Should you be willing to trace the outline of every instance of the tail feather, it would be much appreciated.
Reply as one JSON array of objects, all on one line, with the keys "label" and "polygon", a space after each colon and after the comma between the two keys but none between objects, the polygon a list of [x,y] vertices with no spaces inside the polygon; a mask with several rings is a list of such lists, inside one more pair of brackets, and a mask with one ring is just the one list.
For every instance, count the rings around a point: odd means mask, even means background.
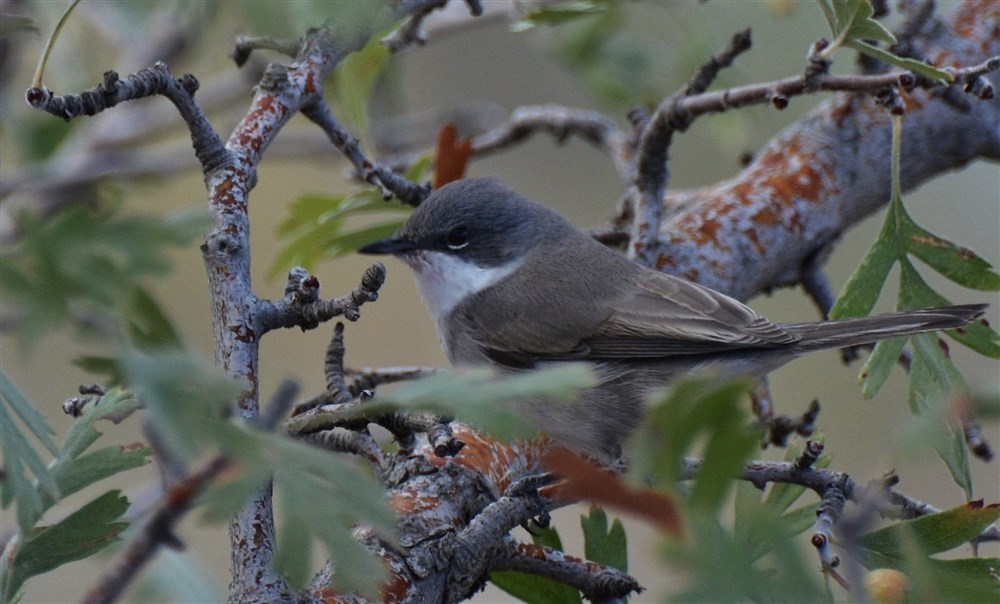
[{"label": "tail feather", "polygon": [[785,324],[780,327],[802,338],[793,346],[801,352],[868,344],[889,338],[962,327],[984,314],[987,304],[968,304],[900,312],[873,316],[797,324]]}]

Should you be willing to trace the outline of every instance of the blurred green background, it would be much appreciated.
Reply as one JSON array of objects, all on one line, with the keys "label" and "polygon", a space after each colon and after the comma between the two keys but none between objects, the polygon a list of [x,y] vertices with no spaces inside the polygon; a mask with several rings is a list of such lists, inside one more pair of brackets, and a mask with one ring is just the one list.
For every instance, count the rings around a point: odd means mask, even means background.
[{"label": "blurred green background", "polygon": [[[511,4],[487,2],[487,16],[470,25],[443,26],[452,15],[466,16],[464,3],[454,2],[448,14],[430,18],[430,43],[394,58],[371,106],[372,134],[359,133],[370,150],[405,138],[429,147],[442,119],[455,119],[467,134],[500,121],[519,105],[549,103],[603,110],[625,124],[621,93],[633,91],[632,102],[653,101],[681,85],[691,70],[742,28],[753,27],[755,48],[724,73],[718,85],[736,85],[800,73],[808,44],[828,32],[817,7],[807,2],[628,3],[616,31],[595,53],[586,50],[595,33],[583,31],[588,24],[509,33]],[[249,2],[97,2],[84,2],[70,20],[50,62],[44,82],[59,94],[93,87],[107,68],[129,73],[158,58],[145,53],[176,25],[195,34],[168,62],[175,75],[191,71],[201,82],[198,99],[225,98],[209,114],[224,138],[248,105],[253,76],[242,80],[227,55],[237,34],[288,33],[345,3],[300,2],[283,5]],[[164,177],[118,178],[100,185],[94,194],[122,193],[127,212],[162,214],[205,204],[204,187],[181,120],[166,99],[144,100],[136,113],[115,110],[68,125],[26,107],[23,98],[34,64],[65,2],[2,2],[6,23],[12,14],[29,16],[38,31],[17,30],[4,36],[0,101],[0,182],[19,184],[0,204],[0,236],[9,244],[16,208],[34,205],[49,175],[36,171],[52,149],[64,158],[55,177],[86,159],[52,143],[85,127],[125,137],[139,120],[162,119],[166,128],[127,150],[124,159],[158,153],[184,167]],[[815,397],[824,405],[820,421],[834,465],[862,483],[895,467],[902,479],[900,491],[943,508],[962,503],[962,494],[932,450],[908,451],[898,441],[911,417],[906,402],[906,379],[898,370],[875,400],[863,401],[856,378],[860,365],[845,368],[834,351],[809,356],[775,373],[771,384],[778,409],[796,415]],[[605,153],[575,139],[558,146],[545,134],[471,164],[470,176],[493,176],[562,212],[581,228],[601,225],[612,212],[621,187]],[[304,118],[296,116],[266,156],[250,201],[255,288],[260,297],[281,297],[284,280],[264,277],[276,253],[275,229],[290,202],[305,193],[354,191],[347,165]],[[432,324],[402,263],[388,260],[388,279],[377,303],[363,307],[361,321],[346,326],[347,362],[353,367],[445,364]],[[743,153],[756,151],[780,129],[805,115],[827,96],[795,98],[783,113],[761,106],[701,120],[688,132],[676,137],[671,150],[671,188],[687,188],[733,176]],[[971,248],[996,266],[1000,261],[1000,170],[981,162],[931,181],[904,198],[913,217],[929,230]],[[103,352],[98,342],[80,342],[64,331],[27,343],[8,330],[0,334],[2,367],[61,432],[70,424],[59,405],[81,385],[96,380],[70,364],[79,354]],[[200,251],[194,245],[173,254],[174,274],[150,285],[191,347],[212,359],[209,299]],[[295,378],[307,396],[323,389],[322,360],[332,325],[305,333],[295,330],[271,333],[262,342],[260,382],[264,401],[283,378]],[[225,526],[203,526],[195,513],[180,526],[188,563],[215,581],[216,597],[224,598],[229,560]],[[643,526],[630,523],[630,570],[648,590],[633,601],[661,601],[678,581],[658,562],[655,536]],[[110,557],[104,556],[61,568],[30,583],[24,602],[76,601]],[[845,235],[826,268],[835,290],[845,282],[876,235],[881,212]],[[759,311],[782,322],[816,320],[818,312],[798,288],[749,301]],[[351,255],[315,268],[328,297],[353,290],[370,259]],[[951,344],[952,354],[974,388],[995,392],[998,386],[997,364]],[[962,290],[931,274],[927,280],[955,302],[990,302],[989,321],[1000,326],[1000,297]],[[972,460],[976,498],[1000,500],[997,465]],[[555,515],[570,552],[580,555],[578,508]],[[152,468],[123,475],[132,499],[148,496],[155,473]],[[134,422],[105,429],[117,443],[143,439]],[[982,426],[994,446],[1000,446],[1000,427],[995,421]],[[835,56],[838,71],[851,69],[853,54],[844,50]],[[509,601],[509,597],[490,587],[476,602]],[[0,532],[7,534],[14,525],[11,510],[4,510]],[[89,490],[74,497],[65,510],[98,494]],[[129,601],[154,597],[145,592],[130,594]],[[878,309],[889,310],[895,301],[887,297]],[[996,543],[981,552],[997,556]]]}]

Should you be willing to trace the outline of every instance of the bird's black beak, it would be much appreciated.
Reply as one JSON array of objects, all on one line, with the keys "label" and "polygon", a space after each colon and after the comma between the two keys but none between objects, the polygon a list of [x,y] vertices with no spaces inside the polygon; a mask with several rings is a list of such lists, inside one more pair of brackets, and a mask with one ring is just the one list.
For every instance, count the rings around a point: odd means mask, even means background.
[{"label": "bird's black beak", "polygon": [[380,255],[391,254],[395,255],[415,251],[420,248],[408,240],[397,238],[390,238],[363,246],[358,251],[359,253],[366,254]]}]

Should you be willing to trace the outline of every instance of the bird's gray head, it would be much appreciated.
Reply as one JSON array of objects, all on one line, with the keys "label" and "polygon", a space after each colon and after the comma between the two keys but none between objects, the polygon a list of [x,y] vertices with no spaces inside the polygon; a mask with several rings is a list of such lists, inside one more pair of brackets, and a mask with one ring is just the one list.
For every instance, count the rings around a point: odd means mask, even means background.
[{"label": "bird's gray head", "polygon": [[534,252],[542,252],[546,246],[557,245],[564,237],[579,232],[559,214],[524,197],[492,179],[465,179],[448,184],[431,194],[415,211],[394,237],[365,246],[358,251],[369,254],[393,254],[405,261],[415,272],[421,294],[439,321],[466,297],[498,282],[515,270]]},{"label": "bird's gray head", "polygon": [[434,192],[417,208],[395,237],[368,245],[360,249],[360,253],[379,254],[410,255],[422,251],[438,252],[460,258],[479,267],[491,267],[507,265],[523,256],[538,246],[550,242],[572,228],[559,214],[526,198],[492,179],[466,179],[451,183]]}]

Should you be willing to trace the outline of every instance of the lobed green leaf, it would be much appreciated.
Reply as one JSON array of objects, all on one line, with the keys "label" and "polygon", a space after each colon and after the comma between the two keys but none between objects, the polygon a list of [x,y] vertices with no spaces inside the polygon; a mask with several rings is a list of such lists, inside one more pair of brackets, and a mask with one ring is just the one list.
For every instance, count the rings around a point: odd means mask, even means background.
[{"label": "lobed green leaf", "polygon": [[1000,504],[983,505],[982,501],[963,504],[951,509],[894,524],[890,526],[864,535],[858,542],[861,547],[889,558],[903,559],[903,548],[908,545],[907,540],[912,538],[922,553],[929,555],[948,551],[967,543],[979,535],[992,524],[1000,520]]},{"label": "lobed green leaf", "polygon": [[128,524],[120,520],[128,508],[128,500],[118,491],[109,491],[84,506],[56,524],[34,530],[20,544],[10,568],[3,594],[4,601],[8,601],[11,596],[16,593],[28,578],[47,572],[64,564],[86,558],[103,549],[115,541]]},{"label": "lobed green leaf", "polygon": [[829,313],[831,318],[843,318],[869,315],[877,300],[892,267],[899,254],[892,211],[888,212],[878,237],[848,281]]},{"label": "lobed green leaf", "polygon": [[581,516],[581,524],[584,536],[585,557],[589,560],[613,567],[623,572],[628,572],[627,540],[624,528],[620,520],[616,518],[609,528],[607,516],[603,509],[596,505],[592,505],[588,516]]},{"label": "lobed green leaf", "polygon": [[952,281],[967,288],[985,291],[1000,291],[1000,276],[987,261],[968,249],[936,236],[917,225],[908,217],[902,224],[900,242],[907,251],[921,260]]},{"label": "lobed green leaf", "polygon": [[859,375],[859,381],[862,386],[862,394],[867,399],[873,398],[881,388],[896,365],[907,341],[907,337],[899,337],[880,341],[875,345],[874,349],[867,359]]},{"label": "lobed green leaf", "polygon": [[490,581],[499,588],[523,602],[530,604],[582,604],[582,599],[578,590],[564,583],[534,574],[515,571],[493,571],[490,575]]}]

